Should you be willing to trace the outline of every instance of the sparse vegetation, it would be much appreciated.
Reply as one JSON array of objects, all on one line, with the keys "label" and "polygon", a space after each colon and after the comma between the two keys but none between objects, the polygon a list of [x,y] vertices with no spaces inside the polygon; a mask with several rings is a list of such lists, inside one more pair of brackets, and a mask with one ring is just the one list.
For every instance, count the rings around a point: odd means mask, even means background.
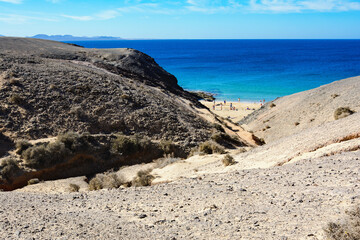
[{"label": "sparse vegetation", "polygon": [[79,192],[80,188],[80,186],[76,184],[71,184],[73,183],[69,184],[69,191],[72,192]]},{"label": "sparse vegetation", "polygon": [[268,106],[270,106],[270,108],[272,108],[276,106],[274,103],[272,103]]},{"label": "sparse vegetation", "polygon": [[94,147],[91,143],[91,137],[85,134],[81,135],[73,132],[69,132],[58,136],[56,141],[51,143],[43,143],[29,147],[26,150],[22,151],[21,155],[24,160],[26,165],[30,167],[37,168],[43,168],[51,166],[63,162],[78,153],[85,152],[90,152],[94,150]]},{"label": "sparse vegetation", "polygon": [[341,223],[338,223],[330,222],[324,230],[328,238],[328,239],[337,240],[359,240],[360,238],[360,206],[358,206],[353,209],[345,212],[347,215],[346,219]]},{"label": "sparse vegetation", "polygon": [[28,141],[26,140],[20,140],[18,141],[17,141],[15,145],[16,149],[16,153],[19,155],[20,155],[26,150],[33,145]]},{"label": "sparse vegetation", "polygon": [[134,179],[132,183],[133,186],[150,186],[152,182],[155,177],[149,173],[153,170],[151,169],[147,169],[149,170],[142,170],[138,172],[136,177]]},{"label": "sparse vegetation", "polygon": [[172,143],[174,142],[163,140],[160,142],[160,146],[163,151],[165,155],[170,154],[172,154],[173,155],[176,150],[176,148],[175,144]]},{"label": "sparse vegetation", "polygon": [[123,183],[124,185],[125,181],[115,173],[107,173],[103,174],[98,174],[93,178],[90,180],[89,185],[89,190],[91,191],[103,189],[108,189],[119,188]]},{"label": "sparse vegetation", "polygon": [[9,157],[8,157],[4,159],[3,160],[0,164],[0,177],[4,178],[5,179],[10,179],[19,169],[19,167],[17,163],[13,158]]},{"label": "sparse vegetation", "polygon": [[340,107],[335,110],[334,115],[335,120],[336,120],[347,117],[355,112],[348,107]]},{"label": "sparse vegetation", "polygon": [[225,148],[213,141],[207,141],[199,145],[198,151],[205,154],[210,154],[217,153],[224,154],[225,152]]},{"label": "sparse vegetation", "polygon": [[221,145],[227,146],[226,145],[230,144],[229,143],[237,145],[241,145],[243,143],[241,143],[236,135],[230,136],[229,134],[220,132],[215,132],[211,137],[212,140]]},{"label": "sparse vegetation", "polygon": [[141,150],[147,149],[150,145],[151,144],[150,140],[149,140],[145,138],[141,138],[137,135],[132,136],[118,135],[116,139],[112,141],[111,150],[114,153],[118,153],[122,155],[129,155]]},{"label": "sparse vegetation", "polygon": [[226,154],[224,158],[222,160],[222,164],[223,162],[224,166],[228,166],[233,165],[236,163],[234,159],[231,155],[227,154]]},{"label": "sparse vegetation", "polygon": [[47,167],[52,165],[58,163],[62,162],[71,152],[70,150],[66,148],[64,143],[59,141],[55,141],[57,142],[38,145],[29,148],[22,152],[22,158],[25,160],[25,164],[30,167],[39,168]]},{"label": "sparse vegetation", "polygon": [[169,155],[167,156],[166,156],[162,158],[155,160],[154,163],[156,164],[156,168],[164,168],[164,167],[180,160],[180,158],[175,158],[170,155]]}]

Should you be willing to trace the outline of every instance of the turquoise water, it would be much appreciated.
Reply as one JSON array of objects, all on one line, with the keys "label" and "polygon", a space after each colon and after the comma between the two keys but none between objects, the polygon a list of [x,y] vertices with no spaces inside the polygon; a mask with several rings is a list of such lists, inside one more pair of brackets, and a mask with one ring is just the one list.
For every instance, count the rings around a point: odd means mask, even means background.
[{"label": "turquoise water", "polygon": [[250,101],[257,101],[261,99],[272,100],[278,97],[314,88],[327,83],[349,77],[360,75],[360,40],[122,40],[118,41],[78,41],[73,43],[89,48],[134,48],[146,53],[151,56],[165,69],[177,77],[180,86],[189,90],[200,90],[215,93],[218,99],[235,100],[240,99]]}]

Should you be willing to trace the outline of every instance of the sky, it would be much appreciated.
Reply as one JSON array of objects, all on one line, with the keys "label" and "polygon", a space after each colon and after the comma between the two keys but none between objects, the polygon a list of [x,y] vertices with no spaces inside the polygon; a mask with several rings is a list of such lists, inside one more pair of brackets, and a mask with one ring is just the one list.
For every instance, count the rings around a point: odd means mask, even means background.
[{"label": "sky", "polygon": [[37,34],[87,36],[111,36],[129,39],[360,39],[360,0],[172,0],[157,1],[153,0],[104,0],[100,1],[90,0],[0,0],[0,35],[11,36],[32,36]]}]

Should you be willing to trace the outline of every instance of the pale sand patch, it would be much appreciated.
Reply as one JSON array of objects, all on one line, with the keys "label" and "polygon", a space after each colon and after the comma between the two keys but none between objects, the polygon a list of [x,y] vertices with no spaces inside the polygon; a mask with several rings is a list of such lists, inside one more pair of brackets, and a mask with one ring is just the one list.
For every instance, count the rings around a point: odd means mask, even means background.
[{"label": "pale sand patch", "polygon": [[[214,102],[212,102],[201,100],[200,102],[204,105],[210,109],[210,111],[217,115],[221,117],[230,119],[234,122],[238,122],[246,116],[250,114],[261,107],[261,103],[241,102],[226,102],[226,104],[225,105],[223,101],[215,101],[215,110],[214,108],[213,110]],[[235,110],[230,110],[230,105],[231,103]],[[222,108],[221,106],[220,104],[222,104]]]},{"label": "pale sand patch", "polygon": [[70,184],[75,184],[79,186],[79,192],[84,192],[88,191],[88,185],[86,181],[86,177],[84,176],[78,176],[80,177],[75,177],[69,178],[50,181],[47,181],[41,182],[37,184],[31,185],[15,190],[15,192],[22,192],[53,193],[66,193],[70,192]]},{"label": "pale sand patch", "polygon": [[197,177],[201,175],[217,172],[220,172],[224,167],[221,162],[221,159],[226,155],[215,154],[210,155],[202,155],[204,156],[196,155],[191,157],[185,160],[182,160],[166,166],[160,169],[159,168],[155,169],[150,173],[157,177],[153,180],[152,184],[156,184],[166,182],[170,182],[182,178],[188,178]]}]

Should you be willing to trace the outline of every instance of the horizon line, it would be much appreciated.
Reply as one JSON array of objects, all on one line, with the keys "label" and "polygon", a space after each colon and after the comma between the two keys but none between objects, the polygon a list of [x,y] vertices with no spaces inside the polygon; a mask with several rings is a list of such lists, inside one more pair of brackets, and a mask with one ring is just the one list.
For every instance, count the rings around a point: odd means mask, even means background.
[{"label": "horizon line", "polygon": [[[50,37],[53,36],[71,36],[75,38],[92,38],[105,37],[118,38],[120,39],[98,40],[82,40],[85,41],[118,41],[147,40],[360,40],[360,38],[127,38],[112,36],[98,35],[100,36],[75,36],[68,34],[64,35],[46,35]],[[4,37],[25,38],[35,38],[36,35],[32,36],[24,36],[26,37],[18,36],[9,36],[1,35],[0,33],[0,37]],[[50,39],[42,39],[45,40],[52,40]],[[81,40],[74,40],[77,41],[83,41]],[[37,39],[41,39],[43,38],[39,38]]]}]

